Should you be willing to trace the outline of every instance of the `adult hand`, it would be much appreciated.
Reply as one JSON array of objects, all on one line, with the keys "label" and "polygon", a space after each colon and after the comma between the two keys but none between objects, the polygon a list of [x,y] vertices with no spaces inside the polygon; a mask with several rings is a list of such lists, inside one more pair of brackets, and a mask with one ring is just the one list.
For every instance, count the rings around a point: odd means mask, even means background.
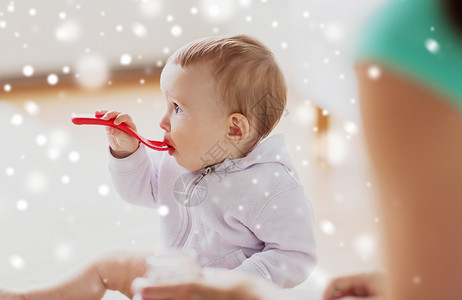
[{"label": "adult hand", "polygon": [[152,285],[147,278],[138,278],[133,281],[132,285],[132,289],[135,294],[139,294],[143,300],[240,300],[289,300],[288,296],[284,294],[282,290],[269,283],[265,282],[259,278],[243,273],[219,269],[204,269],[202,272],[202,277],[190,283],[156,286]]},{"label": "adult hand", "polygon": [[363,299],[376,300],[385,299],[385,276],[381,273],[375,272],[377,273],[365,273],[346,276],[335,278],[329,283],[323,295],[323,300],[329,300],[340,299],[344,300]]}]

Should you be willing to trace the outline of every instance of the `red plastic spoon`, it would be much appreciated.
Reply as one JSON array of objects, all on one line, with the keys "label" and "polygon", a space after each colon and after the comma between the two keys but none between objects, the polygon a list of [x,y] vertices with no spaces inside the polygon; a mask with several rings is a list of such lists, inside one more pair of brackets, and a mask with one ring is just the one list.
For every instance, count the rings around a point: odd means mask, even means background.
[{"label": "red plastic spoon", "polygon": [[114,127],[121,130],[130,135],[138,139],[142,143],[148,147],[158,151],[166,151],[174,148],[171,146],[166,144],[165,142],[149,140],[141,136],[134,130],[124,123],[117,125],[113,123],[114,119],[106,120],[100,118],[105,114],[77,114],[72,116],[72,122],[77,125],[101,125]]}]

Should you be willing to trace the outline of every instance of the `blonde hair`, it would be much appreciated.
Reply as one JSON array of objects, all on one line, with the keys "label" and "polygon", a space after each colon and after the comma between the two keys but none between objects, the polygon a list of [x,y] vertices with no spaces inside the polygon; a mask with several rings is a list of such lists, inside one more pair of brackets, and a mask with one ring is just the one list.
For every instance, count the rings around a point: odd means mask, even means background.
[{"label": "blonde hair", "polygon": [[272,52],[264,45],[254,38],[244,35],[225,37],[210,37],[194,41],[182,47],[171,56],[168,61],[179,65],[183,68],[199,63],[210,63],[212,75],[217,83],[218,94],[225,104],[228,113],[239,113],[245,116],[256,130],[258,137],[255,143],[267,136],[275,127],[284,113],[287,100],[287,88],[283,74],[276,62]]}]

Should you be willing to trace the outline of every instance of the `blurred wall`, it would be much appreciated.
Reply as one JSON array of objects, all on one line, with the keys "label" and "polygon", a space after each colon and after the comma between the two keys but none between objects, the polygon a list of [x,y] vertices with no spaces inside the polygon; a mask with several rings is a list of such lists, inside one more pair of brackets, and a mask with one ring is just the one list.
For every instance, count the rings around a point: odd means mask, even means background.
[{"label": "blurred wall", "polygon": [[24,0],[18,1],[0,0],[0,82],[3,92],[15,87],[8,86],[8,79],[54,74],[45,84],[55,84],[64,73],[73,75],[85,88],[97,88],[105,84],[110,77],[111,71],[162,65],[167,57],[179,47],[190,41],[201,37],[219,34],[248,34],[256,36],[273,50],[287,77],[291,93],[306,98],[334,114],[346,119],[358,120],[358,110],[355,104],[356,92],[351,55],[358,29],[370,12],[386,0],[198,0],[194,1],[166,0],[126,0],[120,1],[100,0],[96,1],[84,0]]}]

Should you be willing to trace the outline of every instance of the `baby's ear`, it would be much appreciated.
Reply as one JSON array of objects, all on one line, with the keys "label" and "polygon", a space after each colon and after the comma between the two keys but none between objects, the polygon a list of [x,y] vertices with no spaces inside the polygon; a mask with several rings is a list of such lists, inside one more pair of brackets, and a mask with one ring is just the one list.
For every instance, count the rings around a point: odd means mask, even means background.
[{"label": "baby's ear", "polygon": [[249,134],[250,127],[248,119],[243,115],[239,113],[234,113],[230,115],[229,115],[227,119],[227,123],[228,129],[226,136],[227,138],[238,142],[244,140]]}]

